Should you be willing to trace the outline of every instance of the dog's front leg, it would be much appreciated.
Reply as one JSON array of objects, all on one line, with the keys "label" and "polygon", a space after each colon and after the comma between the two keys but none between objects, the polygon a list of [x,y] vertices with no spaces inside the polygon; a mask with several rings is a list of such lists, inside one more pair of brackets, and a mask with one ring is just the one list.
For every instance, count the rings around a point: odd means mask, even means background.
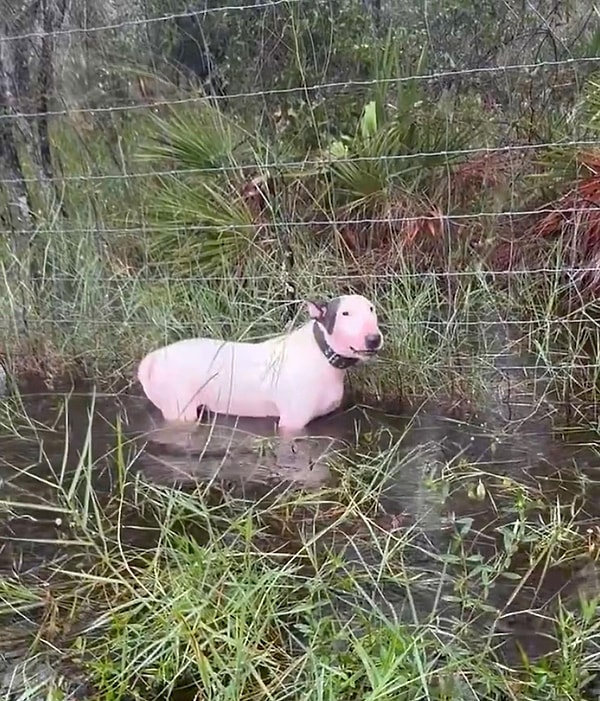
[{"label": "dog's front leg", "polygon": [[308,459],[302,453],[296,440],[307,436],[306,423],[284,421],[284,417],[281,417],[278,426],[278,433],[279,437],[278,446],[276,453],[276,461],[278,466],[285,467],[304,467]]}]

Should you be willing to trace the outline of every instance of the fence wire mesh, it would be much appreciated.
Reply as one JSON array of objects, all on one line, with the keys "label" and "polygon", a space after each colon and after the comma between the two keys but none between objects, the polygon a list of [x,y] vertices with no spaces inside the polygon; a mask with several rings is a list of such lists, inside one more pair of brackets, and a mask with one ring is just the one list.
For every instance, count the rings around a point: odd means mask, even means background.
[{"label": "fence wire mesh", "polygon": [[[128,4],[82,2],[76,7],[54,0],[8,11],[0,40],[0,224],[2,235],[4,356],[67,365],[78,357],[89,371],[129,367],[151,346],[191,334],[260,339],[298,322],[305,298],[359,292],[375,297],[389,339],[381,365],[387,395],[428,396],[464,385],[485,391],[498,352],[516,353],[512,365],[544,367],[561,388],[595,404],[597,355],[595,301],[600,280],[598,113],[600,106],[595,9],[584,3],[481,4],[356,2],[320,3],[309,0],[192,5],[174,0],[141,0]],[[380,396],[383,388],[364,381]]]}]

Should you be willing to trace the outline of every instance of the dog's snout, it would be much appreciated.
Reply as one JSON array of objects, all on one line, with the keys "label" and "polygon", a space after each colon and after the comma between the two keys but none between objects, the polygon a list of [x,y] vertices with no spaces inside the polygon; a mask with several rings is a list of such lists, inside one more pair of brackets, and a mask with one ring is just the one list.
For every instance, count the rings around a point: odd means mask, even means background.
[{"label": "dog's snout", "polygon": [[381,345],[382,339],[381,335],[378,333],[373,334],[369,334],[365,336],[365,345],[368,350],[374,350],[378,349]]}]

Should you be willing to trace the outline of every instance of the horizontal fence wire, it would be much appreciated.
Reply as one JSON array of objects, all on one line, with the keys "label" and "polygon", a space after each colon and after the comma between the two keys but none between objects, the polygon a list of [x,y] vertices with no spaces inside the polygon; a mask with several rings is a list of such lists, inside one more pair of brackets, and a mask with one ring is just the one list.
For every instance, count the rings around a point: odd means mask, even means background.
[{"label": "horizontal fence wire", "polygon": [[[538,144],[526,144],[507,146],[449,150],[390,155],[383,158],[379,156],[364,156],[316,159],[311,160],[231,165],[201,168],[188,168],[138,172],[132,172],[96,175],[55,176],[53,180],[58,183],[77,182],[135,179],[184,175],[200,175],[204,174],[247,171],[258,172],[271,169],[276,170],[309,168],[349,162],[356,163],[379,162],[383,160],[390,162],[439,157],[445,156],[451,158],[462,156],[536,151],[553,148],[568,148],[586,146],[599,146],[599,139],[578,139],[546,142]],[[1,178],[0,184],[33,183],[45,180],[44,175],[32,178]],[[447,167],[450,163],[435,165],[440,168]]]},{"label": "horizontal fence wire", "polygon": [[89,35],[101,32],[149,25],[171,21],[176,19],[191,18],[200,18],[209,15],[237,11],[260,9],[270,9],[281,5],[292,6],[301,4],[303,0],[270,0],[263,3],[257,1],[249,4],[242,4],[228,5],[198,10],[190,10],[183,12],[166,14],[155,17],[132,19],[110,24],[95,26],[91,26],[16,34],[0,37],[0,43],[8,43],[28,39],[49,37],[68,36],[83,34]]},{"label": "horizontal fence wire", "polygon": [[[600,64],[600,56],[595,56],[529,63],[470,68],[466,69],[441,71],[425,74],[364,80],[337,81],[310,85],[300,85],[283,88],[276,88],[219,95],[211,95],[210,99],[216,101],[227,100],[227,101],[291,95],[298,93],[306,94],[316,92],[335,91],[361,87],[367,88],[388,85],[398,85],[417,82],[429,82],[451,78],[500,73],[523,72],[530,72],[540,68],[556,68],[560,66],[572,66],[590,64]],[[30,119],[72,115],[114,113],[152,109],[158,107],[163,107],[205,103],[207,98],[203,95],[176,99],[153,100],[143,103],[77,108],[39,112],[25,112],[17,114],[0,114],[0,121],[22,117]]]},{"label": "horizontal fence wire", "polygon": [[[412,280],[420,280],[454,278],[472,278],[521,277],[529,275],[577,275],[600,272],[600,266],[588,267],[560,267],[493,270],[484,268],[472,270],[433,271],[416,272],[412,271],[392,272],[379,271],[371,272],[329,274],[320,272],[314,273],[322,281]],[[136,271],[124,271],[122,275],[102,276],[95,277],[100,281],[121,281],[123,276],[129,277],[134,282],[139,279],[144,279],[144,271],[149,273],[147,279],[162,282],[188,282],[193,283],[234,281],[240,284],[246,282],[256,282],[276,279],[275,273],[230,276],[209,275],[175,275],[164,272],[160,263],[145,263],[146,270]],[[76,274],[53,273],[50,280],[76,281],[81,278]],[[157,269],[160,273],[153,275],[148,272]],[[45,276],[38,276],[38,280],[42,281]],[[288,274],[282,272],[282,277]]]},{"label": "horizontal fence wire", "polygon": [[[506,219],[516,219],[547,214],[566,215],[600,212],[600,206],[559,208],[544,208],[525,210],[485,211],[469,213],[457,213],[443,212],[410,216],[360,217],[353,219],[327,218],[302,220],[266,221],[260,225],[249,223],[214,225],[201,224],[163,225],[150,225],[135,227],[111,228],[60,228],[61,233],[71,235],[86,233],[111,234],[137,234],[163,232],[175,233],[184,228],[190,232],[203,232],[237,230],[254,230],[259,226],[261,230],[284,229],[291,227],[321,227],[326,226],[339,227],[357,225],[416,223],[426,221],[459,221],[483,218]],[[30,229],[0,229],[0,235],[23,235],[30,233]],[[56,233],[56,229],[40,227],[34,230],[39,234],[49,234]],[[565,216],[565,222],[571,217]]]},{"label": "horizontal fence wire", "polygon": [[[462,318],[458,314],[458,318],[453,317],[451,324],[453,328],[492,329],[500,324],[528,327],[537,327],[542,325],[567,327],[579,323],[577,320],[544,318],[532,320],[533,319],[508,318],[503,320],[497,319],[487,321],[483,319],[470,321]],[[148,327],[150,322],[146,320],[125,318],[118,320],[111,318],[98,319],[86,316],[73,316],[68,318],[50,317],[38,317],[32,314],[31,323],[41,325],[58,325],[71,326],[84,325],[108,327]],[[420,328],[432,331],[436,328],[448,329],[449,323],[448,319],[436,321],[425,318],[416,320],[402,319],[402,328]],[[174,320],[162,322],[160,326],[181,326],[192,327],[194,323]],[[297,300],[281,304],[273,303],[272,311],[280,310],[287,306],[296,306],[305,300]],[[218,326],[229,327],[232,322],[228,319],[213,318],[210,321]],[[503,350],[489,355],[494,357],[507,351]],[[0,327],[6,330],[11,328],[10,324],[4,324]],[[485,357],[485,351],[480,357]],[[588,367],[595,367],[594,363]],[[494,339],[490,339],[491,344]]]}]

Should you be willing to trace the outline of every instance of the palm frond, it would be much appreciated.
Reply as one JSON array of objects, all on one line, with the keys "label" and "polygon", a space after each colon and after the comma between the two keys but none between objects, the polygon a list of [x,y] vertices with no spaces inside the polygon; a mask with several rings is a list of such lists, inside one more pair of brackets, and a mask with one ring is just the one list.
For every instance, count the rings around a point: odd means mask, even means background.
[{"label": "palm frond", "polygon": [[155,117],[156,136],[144,148],[142,157],[146,159],[168,159],[173,173],[160,178],[160,188],[150,206],[150,212],[162,226],[153,236],[148,245],[148,254],[158,263],[180,271],[193,268],[211,271],[218,269],[231,269],[254,239],[257,227],[256,217],[244,196],[244,185],[248,179],[247,166],[253,166],[259,171],[260,156],[264,146],[238,123],[222,114],[214,107],[205,106],[197,110],[173,114],[169,119]]},{"label": "palm frond", "polygon": [[236,167],[244,159],[252,158],[253,150],[247,134],[232,120],[225,117],[216,109],[211,107],[205,107],[192,114],[176,113],[171,118],[154,117],[156,136],[142,148],[140,158],[151,159],[164,158],[172,160],[180,167],[201,172]]}]

